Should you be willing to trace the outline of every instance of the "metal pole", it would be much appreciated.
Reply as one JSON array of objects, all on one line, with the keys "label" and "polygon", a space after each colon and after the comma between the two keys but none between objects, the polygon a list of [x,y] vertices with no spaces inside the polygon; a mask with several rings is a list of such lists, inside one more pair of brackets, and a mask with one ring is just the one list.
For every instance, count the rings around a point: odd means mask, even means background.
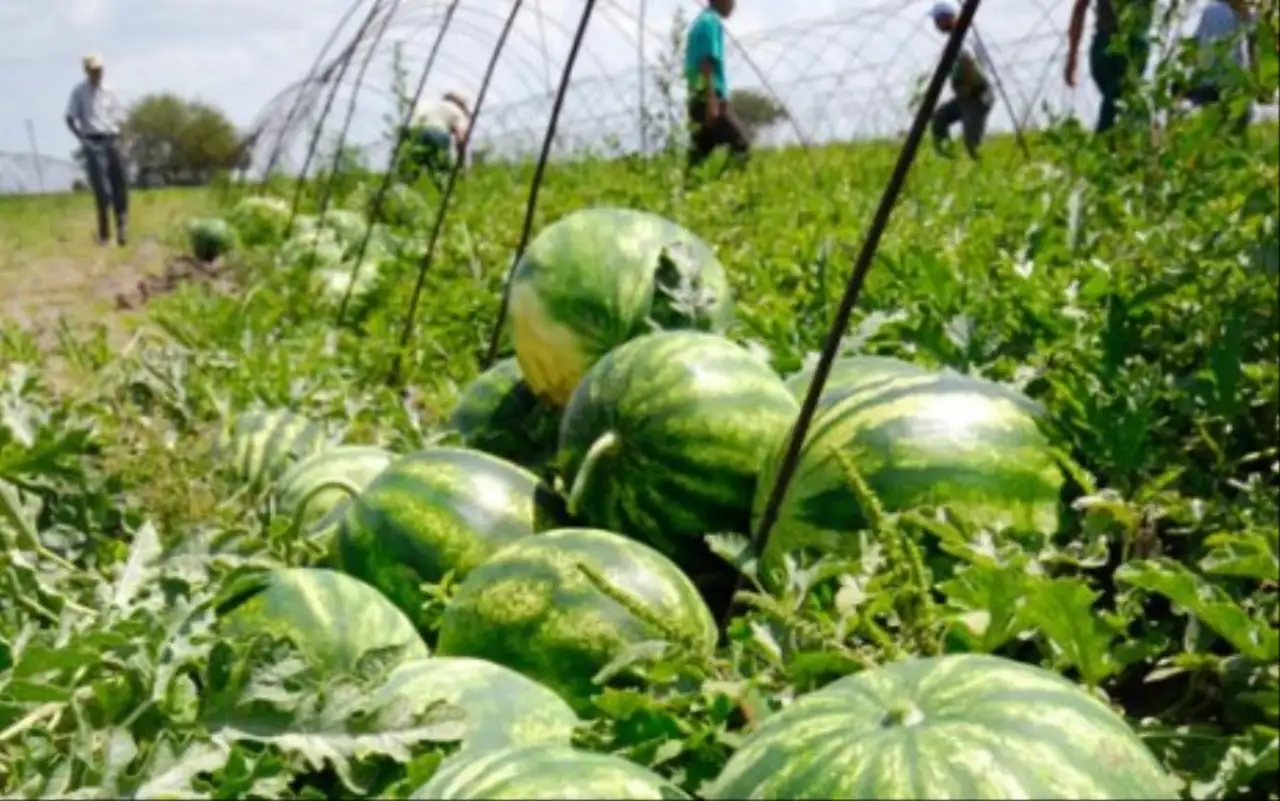
[{"label": "metal pole", "polygon": [[29,118],[25,120],[25,125],[30,148],[33,161],[33,165],[36,172],[38,185],[41,193],[46,192],[46,187],[44,179],[41,158],[36,139],[33,121]]},{"label": "metal pole", "polygon": [[647,19],[647,0],[639,0],[639,25],[637,49],[639,93],[638,107],[639,119],[640,146],[642,158],[648,156],[648,144],[646,110],[646,81],[645,42]]},{"label": "metal pole", "polygon": [[1024,137],[1020,120],[1005,90],[1003,82],[993,60],[989,59],[990,52],[983,42],[975,25],[972,30],[975,40],[983,53],[987,55],[988,66],[990,70],[998,92],[1009,114],[1014,130],[1016,142],[1026,158],[1030,158],[1030,151]]}]

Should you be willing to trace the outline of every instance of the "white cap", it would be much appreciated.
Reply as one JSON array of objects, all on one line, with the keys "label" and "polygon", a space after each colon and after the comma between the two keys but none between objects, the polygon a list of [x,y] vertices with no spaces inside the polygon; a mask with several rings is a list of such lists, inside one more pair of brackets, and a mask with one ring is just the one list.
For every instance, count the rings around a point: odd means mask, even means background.
[{"label": "white cap", "polygon": [[936,20],[945,17],[954,17],[958,15],[955,7],[951,2],[940,1],[935,3],[929,12],[929,16]]},{"label": "white cap", "polygon": [[85,56],[82,61],[83,66],[86,70],[101,69],[103,65],[103,61],[100,55],[96,53],[92,53]]}]

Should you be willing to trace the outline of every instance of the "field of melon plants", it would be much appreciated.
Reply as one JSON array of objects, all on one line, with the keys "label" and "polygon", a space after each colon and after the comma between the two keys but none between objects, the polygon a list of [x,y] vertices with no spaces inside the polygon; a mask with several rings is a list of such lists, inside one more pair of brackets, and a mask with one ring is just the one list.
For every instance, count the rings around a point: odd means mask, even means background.
[{"label": "field of melon plants", "polygon": [[[374,210],[377,177],[350,173],[310,183],[290,226],[290,183],[226,195],[216,218],[191,225],[191,250],[219,259],[223,279],[151,299],[123,349],[86,328],[44,349],[12,327],[0,330],[0,793],[16,798],[1114,798],[1276,799],[1280,702],[1278,567],[1280,336],[1276,128],[1255,127],[1247,142],[1217,134],[1207,118],[1187,118],[1150,141],[1103,144],[1068,124],[1036,136],[1026,157],[1010,142],[992,141],[980,166],[921,153],[885,234],[765,543],[753,543],[843,289],[898,150],[892,142],[759,152],[749,169],[683,186],[679,160],[592,160],[549,167],[523,258],[514,266],[533,166],[484,165],[461,177],[414,311],[409,302],[437,215],[434,188],[399,186]],[[510,301],[495,365],[485,363],[509,273]]]}]

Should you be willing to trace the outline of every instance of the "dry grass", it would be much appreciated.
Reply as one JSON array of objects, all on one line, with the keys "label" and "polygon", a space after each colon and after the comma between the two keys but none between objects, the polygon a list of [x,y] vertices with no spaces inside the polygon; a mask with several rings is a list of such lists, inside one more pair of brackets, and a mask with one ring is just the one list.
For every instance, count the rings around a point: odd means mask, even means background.
[{"label": "dry grass", "polygon": [[163,271],[168,254],[181,245],[181,223],[185,218],[202,213],[211,206],[207,190],[198,189],[137,190],[131,194],[130,241],[126,247],[100,246],[95,241],[96,226],[93,199],[87,194],[0,197],[0,317],[41,336],[52,330],[61,316],[73,327],[88,321],[124,323],[124,316],[114,310],[116,295],[131,290],[142,277]]}]

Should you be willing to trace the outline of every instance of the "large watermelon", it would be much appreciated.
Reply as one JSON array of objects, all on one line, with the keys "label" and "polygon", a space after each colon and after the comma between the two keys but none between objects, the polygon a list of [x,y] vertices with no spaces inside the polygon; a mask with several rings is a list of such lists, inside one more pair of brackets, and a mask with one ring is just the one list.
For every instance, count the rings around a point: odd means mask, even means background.
[{"label": "large watermelon", "polygon": [[510,279],[510,313],[514,345],[525,379],[536,394],[559,408],[565,404],[581,377],[599,358],[618,345],[657,328],[723,331],[730,321],[732,304],[724,271],[710,247],[691,232],[660,216],[636,210],[600,207],[573,212],[540,231],[516,265]]},{"label": "large watermelon", "polygon": [[[1037,425],[1038,408],[1029,400],[1004,386],[950,372],[915,375],[907,372],[894,379],[874,380],[852,389],[849,395],[820,413],[813,421],[761,560],[766,580],[776,579],[786,553],[796,551],[858,553],[859,533],[868,523],[850,479],[849,466],[859,472],[888,512],[945,504],[957,518],[979,526],[1051,533],[1057,531],[1062,476],[1049,443]],[[762,471],[753,509],[754,526],[772,489],[787,441],[784,437]]]},{"label": "large watermelon", "polygon": [[969,654],[915,659],[848,676],[803,697],[770,718],[749,735],[714,782],[700,794],[709,799],[887,799],[912,798],[988,799],[1176,799],[1174,783],[1123,719],[1094,697],[1052,672],[999,657]]},{"label": "large watermelon", "polygon": [[[493,555],[461,583],[444,614],[437,644],[439,654],[469,656],[486,659],[516,670],[552,688],[579,710],[589,708],[588,699],[597,692],[591,678],[627,647],[643,641],[678,638],[705,652],[713,650],[718,635],[712,616],[692,583],[672,562],[650,547],[610,532],[585,529],[558,529],[520,540]],[[580,564],[608,583],[603,587],[595,584]],[[658,619],[664,631],[653,624]]]},{"label": "large watermelon", "polygon": [[459,754],[444,762],[430,780],[413,794],[412,798],[460,801],[475,799],[549,801],[594,801],[598,799],[686,799],[691,798],[674,785],[651,771],[617,756],[580,751],[564,745],[543,744]]},{"label": "large watermelon", "polygon": [[328,435],[323,426],[287,409],[278,409],[248,411],[238,417],[229,431],[225,432],[220,442],[219,453],[224,458],[230,457],[232,473],[255,489],[262,488],[288,470],[296,462],[329,447]]},{"label": "large watermelon", "polygon": [[[901,376],[914,376],[930,374],[927,369],[892,357],[870,355],[840,356],[833,362],[819,400],[817,409],[821,411],[831,406],[858,389],[872,382],[890,382]],[[808,393],[817,365],[805,367],[789,377],[784,384],[801,404]]]},{"label": "large watermelon", "polygon": [[401,647],[401,657],[406,660],[428,656],[428,649],[408,618],[373,587],[347,575],[323,568],[282,568],[253,577],[235,585],[218,608],[222,630],[233,636],[251,636],[264,632],[290,639],[317,667],[350,670],[369,651]]},{"label": "large watermelon", "polygon": [[538,399],[523,379],[517,360],[513,357],[500,360],[466,386],[450,419],[451,427],[461,435],[466,446],[500,457],[537,471],[555,454],[559,417],[556,411]]},{"label": "large watermelon", "polygon": [[451,570],[459,579],[501,547],[533,533],[536,527],[547,525],[539,520],[545,494],[536,477],[519,466],[477,451],[455,448],[431,448],[398,458],[372,480],[348,509],[339,525],[334,554],[341,569],[374,585],[421,625],[422,596],[418,585],[438,582]]},{"label": "large watermelon", "polygon": [[760,465],[793,426],[799,406],[770,367],[744,349],[713,333],[681,331],[652,333],[633,340],[610,352],[588,372],[574,393],[561,421],[559,464],[565,483],[571,487],[569,511],[589,525],[622,533],[651,544],[686,570],[700,571],[711,559],[702,537],[709,533],[746,531],[750,522],[751,504]]},{"label": "large watermelon", "polygon": [[547,743],[569,744],[578,720],[571,708],[550,689],[514,671],[484,660],[467,658],[432,657],[414,660],[399,666],[392,672],[374,697],[373,707],[397,715],[406,711],[417,714],[434,702],[442,701],[462,709],[467,717],[463,748],[476,749]]},{"label": "large watermelon", "polygon": [[338,445],[300,460],[280,478],[277,501],[278,510],[290,518],[298,518],[305,531],[323,527],[326,521],[333,518],[336,511],[346,506],[352,494],[357,494],[396,457],[381,447],[361,445]]}]

